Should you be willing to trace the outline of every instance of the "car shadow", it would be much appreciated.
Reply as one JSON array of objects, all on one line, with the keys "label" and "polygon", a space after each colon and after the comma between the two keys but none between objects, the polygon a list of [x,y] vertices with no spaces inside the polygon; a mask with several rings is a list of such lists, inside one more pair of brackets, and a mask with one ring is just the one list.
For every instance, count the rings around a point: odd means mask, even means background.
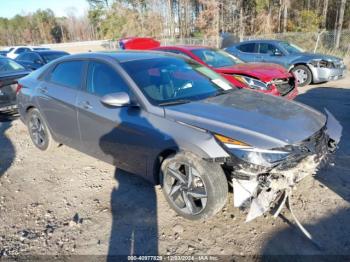
[{"label": "car shadow", "polygon": [[108,161],[117,166],[114,176],[116,181],[116,185],[111,193],[111,202],[112,226],[110,236],[107,261],[115,261],[120,259],[120,255],[158,255],[158,233],[157,200],[155,188],[154,184],[149,183],[153,180],[153,172],[151,163],[157,158],[155,156],[164,143],[164,139],[172,145],[177,144],[171,138],[160,131],[146,117],[142,115],[142,110],[130,108],[119,109],[117,121],[116,122],[120,122],[99,139],[99,146],[104,155],[109,157]]},{"label": "car shadow", "polygon": [[17,113],[7,112],[0,112],[0,179],[3,175],[13,163],[15,156],[15,149],[12,143],[7,137],[4,133],[10,128],[12,124],[12,120],[13,120],[17,117]]},{"label": "car shadow", "polygon": [[350,143],[350,89],[337,88],[331,87],[320,87],[318,88],[312,89],[303,94],[299,95],[296,100],[317,109],[318,110],[324,112],[324,108],[327,108],[341,124],[343,128],[341,140],[338,146],[339,146],[335,154],[331,158],[330,165],[327,166],[319,171],[315,177],[316,179],[336,193],[344,199],[350,201]]},{"label": "car shadow", "polygon": [[[281,231],[276,232],[272,236],[265,240],[265,244],[260,252],[264,255],[268,255],[267,260],[294,259],[304,259],[308,257],[282,256],[285,255],[294,255],[298,256],[305,255],[319,255],[323,257],[309,257],[310,260],[317,259],[323,260],[325,254],[340,255],[350,255],[350,208],[340,208],[334,213],[329,212],[329,215],[317,221],[304,225],[307,230],[312,234],[313,238],[317,245],[308,240],[296,227],[288,227]],[[320,87],[309,90],[305,93],[298,96],[296,100],[324,112],[324,108],[327,108],[335,117],[339,121],[343,128],[343,135],[337,152],[331,159],[331,164],[320,170],[315,176],[317,180],[337,194],[345,200],[350,202],[350,107],[350,89],[337,88],[331,87]],[[290,221],[290,214],[288,213],[288,220]],[[283,255],[269,257],[269,255]]]},{"label": "car shadow", "polygon": [[158,255],[158,236],[157,213],[157,201],[155,189],[150,183],[143,179],[127,172],[116,168],[115,177],[117,184],[111,194],[111,208],[113,219],[109,243],[108,260],[111,261],[118,255]]}]

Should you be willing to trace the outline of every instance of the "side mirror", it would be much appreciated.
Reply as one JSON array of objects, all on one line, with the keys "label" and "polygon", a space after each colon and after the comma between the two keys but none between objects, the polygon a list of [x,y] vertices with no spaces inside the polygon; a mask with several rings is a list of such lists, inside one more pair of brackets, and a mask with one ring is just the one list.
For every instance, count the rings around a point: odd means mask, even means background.
[{"label": "side mirror", "polygon": [[101,101],[102,104],[112,107],[120,107],[127,106],[131,105],[131,101],[129,95],[125,92],[117,92],[119,93],[114,93],[108,94],[102,97],[100,101]]},{"label": "side mirror", "polygon": [[274,56],[283,56],[283,53],[279,50],[275,50],[273,53]]}]

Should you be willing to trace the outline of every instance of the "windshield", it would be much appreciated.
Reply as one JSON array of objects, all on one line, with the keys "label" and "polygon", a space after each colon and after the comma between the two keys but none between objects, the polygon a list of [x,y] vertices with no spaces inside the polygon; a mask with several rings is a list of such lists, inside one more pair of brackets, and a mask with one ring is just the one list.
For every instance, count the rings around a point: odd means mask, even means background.
[{"label": "windshield", "polygon": [[280,44],[287,52],[291,54],[300,53],[304,52],[304,50],[296,45],[286,42],[281,42]]},{"label": "windshield", "polygon": [[1,58],[0,61],[0,73],[8,72],[13,71],[18,71],[25,70],[24,67],[14,61],[9,59],[5,59]]},{"label": "windshield", "polygon": [[121,63],[122,66],[138,86],[150,102],[155,105],[171,104],[187,102],[203,99],[233,90],[234,86],[230,84],[227,80],[203,65],[191,60],[168,57],[150,59],[129,61]]},{"label": "windshield", "polygon": [[191,51],[197,56],[204,62],[208,65],[215,68],[226,67],[233,66],[240,63],[244,63],[242,61],[228,53],[222,50],[214,49],[195,49]]},{"label": "windshield", "polygon": [[45,54],[41,54],[41,55],[47,63],[48,63],[63,56],[68,55],[67,53],[49,53]]}]

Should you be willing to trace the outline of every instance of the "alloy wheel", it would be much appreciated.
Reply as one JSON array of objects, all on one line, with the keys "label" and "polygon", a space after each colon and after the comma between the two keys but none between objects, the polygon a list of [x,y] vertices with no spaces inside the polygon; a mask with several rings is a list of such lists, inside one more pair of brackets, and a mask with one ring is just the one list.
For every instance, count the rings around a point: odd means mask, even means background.
[{"label": "alloy wheel", "polygon": [[300,69],[298,69],[295,71],[294,72],[295,75],[299,84],[301,84],[307,81],[308,77],[308,75],[306,71],[302,69],[298,68]]},{"label": "alloy wheel", "polygon": [[206,206],[208,197],[206,188],[204,183],[197,170],[192,166],[186,163],[171,163],[167,168],[165,173],[164,186],[165,190],[168,195],[170,200],[175,204],[175,206],[185,213],[193,215],[199,214]]},{"label": "alloy wheel", "polygon": [[30,119],[29,124],[29,131],[30,129],[32,139],[36,146],[41,147],[46,143],[46,138],[47,138],[43,124],[40,118],[35,114],[33,114]]}]

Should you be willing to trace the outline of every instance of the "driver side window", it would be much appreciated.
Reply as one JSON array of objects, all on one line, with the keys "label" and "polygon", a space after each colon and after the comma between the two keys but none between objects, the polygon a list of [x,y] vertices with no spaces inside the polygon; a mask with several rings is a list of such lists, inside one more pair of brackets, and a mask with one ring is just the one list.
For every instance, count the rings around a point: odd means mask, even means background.
[{"label": "driver side window", "polygon": [[89,64],[87,76],[87,92],[101,97],[108,94],[119,92],[125,92],[129,93],[128,91],[129,89],[127,85],[120,75],[110,66],[104,63],[100,62],[90,62]]},{"label": "driver side window", "polygon": [[259,53],[262,54],[267,54],[271,55],[275,53],[277,51],[279,51],[280,52],[278,48],[275,46],[271,44],[265,43],[260,43],[259,46]]}]

